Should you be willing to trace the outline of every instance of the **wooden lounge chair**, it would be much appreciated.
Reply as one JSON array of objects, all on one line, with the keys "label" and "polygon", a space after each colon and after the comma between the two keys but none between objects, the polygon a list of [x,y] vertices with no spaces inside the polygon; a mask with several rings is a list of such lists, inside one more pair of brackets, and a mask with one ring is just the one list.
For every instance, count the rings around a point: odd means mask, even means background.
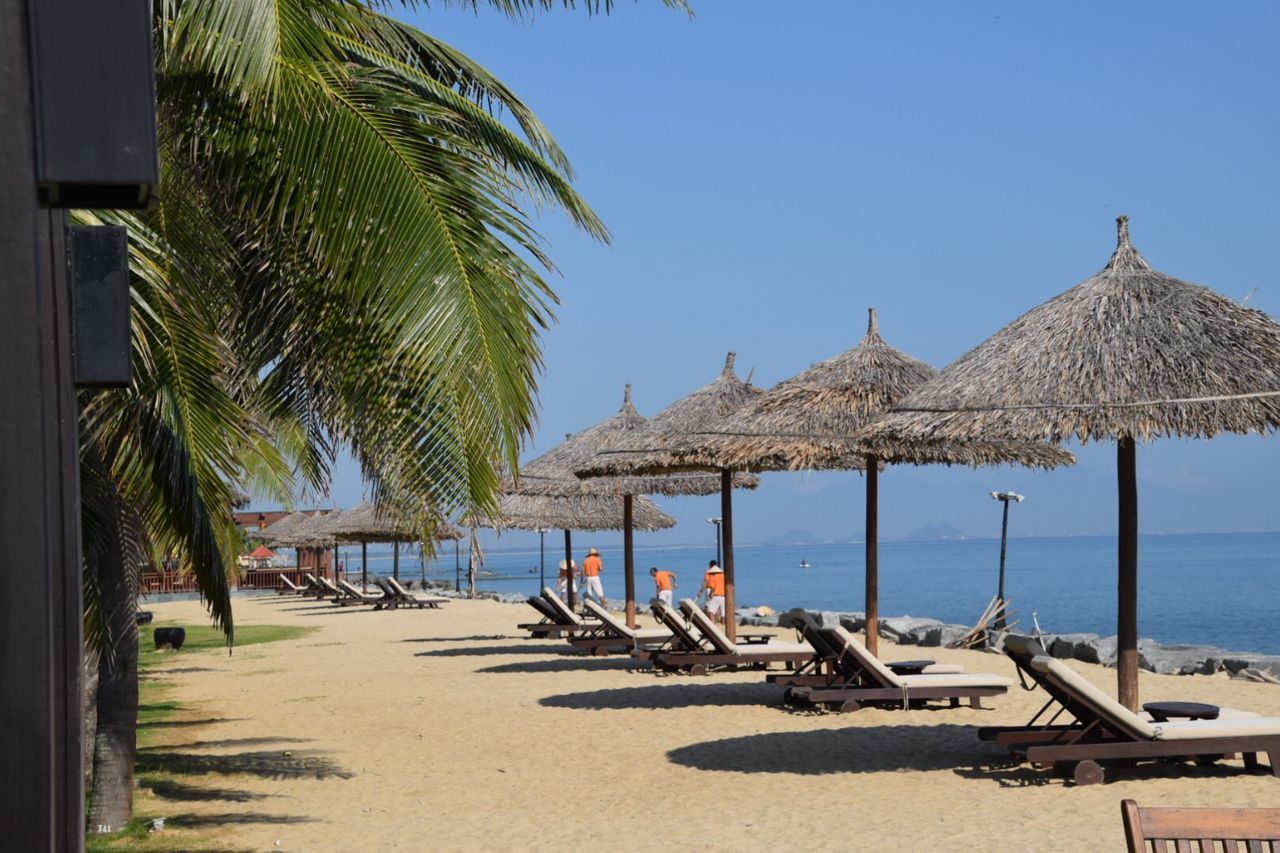
[{"label": "wooden lounge chair", "polygon": [[1221,718],[1157,722],[1130,711],[1062,662],[1043,655],[1032,659],[1029,666],[1043,677],[1046,688],[1063,697],[1064,703],[1079,723],[1063,730],[996,741],[1005,742],[1012,754],[1033,764],[1053,767],[1061,775],[1071,777],[1078,785],[1092,784],[1103,781],[1103,764],[1123,764],[1164,759],[1211,761],[1241,753],[1247,769],[1258,767],[1257,753],[1267,753],[1272,774],[1280,777],[1280,719],[1252,715]]},{"label": "wooden lounge chair", "polygon": [[662,614],[663,625],[672,628],[676,643],[665,646],[655,652],[651,659],[655,666],[666,671],[682,671],[695,675],[705,674],[714,670],[735,670],[743,668],[765,668],[772,663],[782,663],[793,669],[814,658],[815,650],[806,643],[790,643],[778,642],[735,644],[690,600],[684,599],[680,607],[698,634],[684,627],[678,631],[675,626],[681,621],[669,607],[659,602],[654,609]]},{"label": "wooden lounge chair", "polygon": [[362,604],[371,604],[377,609],[384,609],[388,603],[384,593],[364,593],[345,580],[339,580],[337,585],[341,592],[341,597],[335,599],[334,603],[343,606]]},{"label": "wooden lounge chair", "polygon": [[309,580],[313,580],[317,588],[317,599],[333,595],[335,600],[345,597],[343,591],[329,579],[325,577],[315,578],[311,575],[308,575]]},{"label": "wooden lounge chair", "polygon": [[[849,667],[847,658],[823,635],[821,626],[808,612],[792,613],[792,624],[800,634],[801,638],[815,649],[815,657],[790,673],[775,673],[765,677],[768,682],[787,687],[809,686],[814,687],[838,687],[857,683],[860,673],[860,667]],[[948,664],[938,664],[932,661],[897,661],[884,664],[898,674],[951,674],[963,672],[963,666]],[[784,702],[791,702],[791,693],[784,695]]]},{"label": "wooden lounge chair", "polygon": [[595,629],[598,625],[597,621],[584,619],[572,611],[564,601],[551,588],[546,587],[542,588],[542,598],[555,613],[558,623],[567,626],[571,626],[579,632]]},{"label": "wooden lounge chair", "polygon": [[299,586],[291,582],[287,576],[280,572],[279,577],[281,583],[277,588],[277,594],[282,595],[302,595],[308,593],[308,586]]},{"label": "wooden lounge chair", "polygon": [[384,593],[388,591],[394,600],[394,606],[416,607],[420,609],[427,608],[438,609],[441,604],[449,602],[446,598],[418,595],[407,589],[393,577],[382,579],[385,584]]},{"label": "wooden lounge chair", "polygon": [[888,707],[921,708],[931,700],[947,700],[952,707],[958,707],[961,699],[967,699],[971,707],[982,708],[981,697],[1005,694],[1013,682],[1002,676],[986,673],[942,672],[910,674],[899,674],[866,650],[859,640],[841,626],[822,629],[821,633],[838,652],[837,664],[847,679],[844,684],[828,687],[800,686],[789,688],[789,701],[828,706],[845,712],[857,710],[868,704]]},{"label": "wooden lounge chair", "polygon": [[310,572],[303,574],[307,582],[306,590],[306,594],[314,597],[318,600],[323,598],[327,595],[336,594],[338,590],[330,584],[322,583],[321,579],[318,579]]},{"label": "wooden lounge chair", "polygon": [[[1050,657],[1038,640],[1026,636],[1007,635],[1004,642],[1004,651],[1017,667],[1019,680],[1024,690],[1041,689],[1048,697],[1044,705],[1025,724],[1009,726],[986,726],[978,730],[979,738],[1006,746],[1021,741],[1031,742],[1046,740],[1045,736],[1080,730],[1092,720],[1093,716],[1075,700],[1072,694],[1047,679],[1042,673],[1031,666],[1031,661],[1038,656]],[[1218,708],[1218,719],[1258,717],[1255,713],[1229,708]],[[1154,722],[1151,715],[1143,711],[1138,714],[1149,722]]]},{"label": "wooden lounge chair", "polygon": [[593,601],[587,599],[583,606],[600,621],[598,626],[570,639],[570,643],[575,647],[596,655],[607,654],[612,651],[620,651],[631,652],[644,646],[658,646],[670,640],[672,635],[671,630],[664,628],[649,628],[631,629],[606,609]]},{"label": "wooden lounge chair", "polygon": [[517,626],[520,630],[528,631],[532,638],[556,638],[581,632],[580,624],[567,624],[559,621],[559,614],[546,600],[539,596],[530,596],[526,602],[543,616],[540,622],[532,623],[522,623]]},{"label": "wooden lounge chair", "polygon": [[1182,853],[1216,853],[1219,843],[1223,853],[1280,853],[1280,809],[1261,809],[1141,807],[1132,799],[1124,799],[1121,805],[1129,853],[1167,853],[1172,850]]}]

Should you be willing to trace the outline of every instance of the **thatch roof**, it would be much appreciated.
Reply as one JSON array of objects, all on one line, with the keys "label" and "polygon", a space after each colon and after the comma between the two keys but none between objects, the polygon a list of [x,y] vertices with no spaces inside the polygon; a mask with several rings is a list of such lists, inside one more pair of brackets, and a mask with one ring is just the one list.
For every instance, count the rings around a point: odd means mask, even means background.
[{"label": "thatch roof", "polygon": [[[631,384],[626,384],[622,406],[616,415],[596,425],[566,437],[565,441],[546,453],[521,466],[518,484],[512,484],[511,492],[522,494],[564,497],[582,495],[629,495],[659,494],[671,496],[712,494],[720,491],[719,477],[704,474],[683,472],[645,477],[610,477],[587,480],[578,479],[573,472],[588,465],[599,452],[613,448],[628,447],[647,422],[631,402]],[[741,488],[756,488],[759,479],[745,474],[735,478],[735,486]]]},{"label": "thatch roof", "polygon": [[[464,519],[462,523],[469,526],[528,530],[549,529],[564,529],[587,532],[623,529],[623,497],[597,495],[569,497],[553,497],[522,495],[505,495],[500,498],[500,518]],[[633,525],[635,530],[652,531],[675,526],[676,520],[662,512],[653,502],[642,496],[634,496],[633,501]]]},{"label": "thatch roof", "polygon": [[326,531],[326,527],[340,511],[324,511],[318,510],[311,513],[295,513],[268,528],[268,532],[297,516],[303,517],[282,533],[269,537],[270,541],[277,547],[310,548],[328,547],[336,543],[334,537]]},{"label": "thatch roof", "polygon": [[735,352],[727,353],[723,371],[714,381],[670,405],[633,434],[627,445],[601,451],[589,464],[574,470],[577,475],[584,478],[626,476],[638,471],[648,474],[673,471],[717,470],[726,466],[686,462],[680,455],[702,438],[701,434],[716,428],[729,416],[760,394],[762,390],[739,379],[734,371]]},{"label": "thatch roof", "polygon": [[[384,512],[380,512],[374,504],[367,502],[352,509],[333,513],[319,529],[339,542],[412,542],[421,540],[421,531],[400,523]],[[435,529],[432,538],[437,541],[463,538],[463,534],[443,520]]]},{"label": "thatch roof", "polygon": [[311,518],[310,514],[302,511],[296,511],[267,526],[260,531],[261,537],[275,547],[294,547],[285,541],[295,532],[299,525]]},{"label": "thatch roof", "polygon": [[1280,428],[1280,326],[1263,312],[1245,308],[1210,290],[1155,271],[1129,241],[1127,216],[1118,218],[1118,246],[1104,270],[1010,323],[903,400],[891,415],[869,430],[874,438],[887,441],[977,439],[991,436],[1060,442],[1074,436],[1082,441],[1129,437],[1142,440],[1163,436],[1210,437],[1221,432],[1268,432]]},{"label": "thatch roof", "polygon": [[1049,467],[1075,462],[1067,451],[1044,444],[994,441],[935,444],[919,442],[891,445],[882,441],[868,444],[856,439],[857,432],[883,414],[908,393],[937,374],[935,368],[889,345],[880,335],[875,309],[869,309],[868,331],[862,341],[851,350],[815,364],[748,402],[711,434],[707,435],[681,458],[755,471],[800,470],[864,470],[868,454],[882,461],[979,465],[1017,462],[1028,466]]}]

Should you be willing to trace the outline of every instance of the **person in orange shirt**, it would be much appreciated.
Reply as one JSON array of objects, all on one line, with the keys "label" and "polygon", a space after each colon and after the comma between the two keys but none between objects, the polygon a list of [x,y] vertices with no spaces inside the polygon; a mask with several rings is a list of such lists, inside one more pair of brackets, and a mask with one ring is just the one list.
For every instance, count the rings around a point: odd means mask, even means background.
[{"label": "person in orange shirt", "polygon": [[706,591],[708,597],[705,606],[705,610],[709,617],[715,622],[723,624],[725,619],[725,588],[723,571],[715,560],[710,560],[699,595]]},{"label": "person in orange shirt", "polygon": [[582,580],[581,585],[584,601],[587,596],[593,596],[597,599],[601,606],[607,608],[607,603],[604,596],[600,574],[603,568],[598,549],[591,548],[583,562],[581,574]]},{"label": "person in orange shirt", "polygon": [[669,571],[661,571],[656,567],[652,567],[650,573],[654,580],[658,599],[670,607],[673,601],[673,590],[678,585],[676,581],[676,574]]},{"label": "person in orange shirt", "polygon": [[[570,561],[566,567],[566,561],[562,559],[559,564],[559,571],[557,583],[557,593],[561,599],[565,599],[568,591],[568,585],[576,572],[577,568],[576,561]],[[574,590],[576,593],[580,585],[575,583]]]}]

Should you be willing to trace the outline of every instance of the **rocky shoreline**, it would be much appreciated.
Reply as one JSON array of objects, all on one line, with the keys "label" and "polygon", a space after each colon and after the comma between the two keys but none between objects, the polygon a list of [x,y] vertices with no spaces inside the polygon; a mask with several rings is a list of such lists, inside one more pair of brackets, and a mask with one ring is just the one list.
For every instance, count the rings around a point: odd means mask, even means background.
[{"label": "rocky shoreline", "polygon": [[[1280,684],[1280,656],[1230,651],[1207,645],[1163,644],[1148,638],[1139,638],[1139,668],[1160,674],[1207,675],[1224,672],[1235,678]],[[931,647],[946,646],[967,634],[972,627],[945,623],[938,620],[908,616],[881,618],[878,635],[898,644]],[[1042,632],[1038,639],[1054,658],[1069,659],[1111,667],[1116,665],[1117,638],[1090,633],[1060,633]],[[865,614],[859,612],[807,611],[823,626],[841,625],[853,633],[863,633],[866,625]],[[786,625],[788,612],[777,613],[768,608],[751,607],[738,609],[739,624],[758,626]],[[1002,651],[1004,633],[989,631],[986,649],[996,652]]]}]

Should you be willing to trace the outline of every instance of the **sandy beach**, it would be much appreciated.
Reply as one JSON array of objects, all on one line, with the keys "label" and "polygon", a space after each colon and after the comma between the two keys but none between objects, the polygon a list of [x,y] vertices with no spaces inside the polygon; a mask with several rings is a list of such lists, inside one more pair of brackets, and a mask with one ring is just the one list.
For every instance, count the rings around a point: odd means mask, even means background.
[{"label": "sandy beach", "polygon": [[[455,600],[438,611],[381,611],[265,596],[235,600],[237,624],[304,625],[318,629],[300,639],[225,651],[181,652],[144,676],[161,681],[179,705],[178,716],[140,749],[139,771],[159,765],[173,771],[153,802],[158,813],[216,829],[219,842],[234,850],[648,850],[688,844],[706,849],[763,850],[799,844],[819,849],[1123,850],[1119,800],[1130,796],[1145,804],[1259,807],[1280,805],[1280,781],[1229,762],[1210,768],[1176,765],[1113,771],[1105,784],[1079,788],[1010,760],[1000,748],[976,740],[977,725],[1024,723],[1044,701],[1044,694],[1020,689],[986,701],[991,710],[862,711],[852,714],[797,712],[779,707],[780,690],[752,671],[697,677],[654,674],[625,657],[587,658],[558,641],[525,639],[515,626],[535,616],[528,606]],[[1280,688],[1217,677],[1142,674],[1142,700],[1184,698],[1280,716]],[[928,657],[1014,677],[1014,667],[1004,656],[929,648]],[[197,601],[147,604],[159,621],[206,622]],[[1098,666],[1071,664],[1114,696],[1115,674]],[[883,644],[881,658],[919,657],[920,650]]]}]

